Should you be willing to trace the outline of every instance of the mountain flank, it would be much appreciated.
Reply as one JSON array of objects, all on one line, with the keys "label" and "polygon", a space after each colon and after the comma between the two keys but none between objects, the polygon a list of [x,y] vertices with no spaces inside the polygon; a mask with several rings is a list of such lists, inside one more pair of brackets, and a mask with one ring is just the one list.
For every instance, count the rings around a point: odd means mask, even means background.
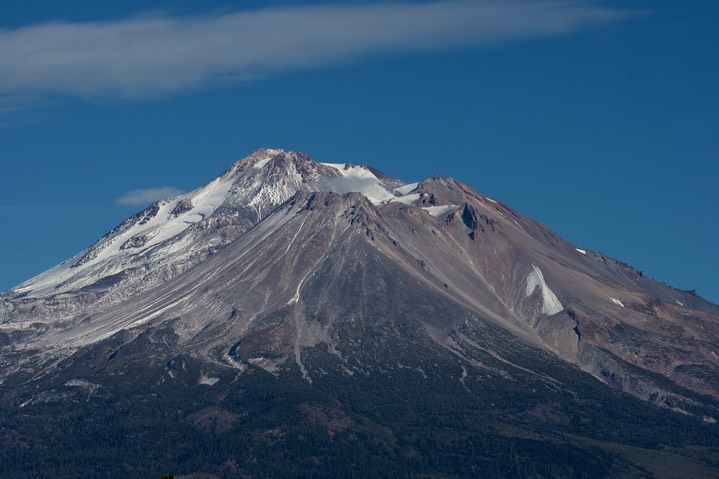
[{"label": "mountain flank", "polygon": [[[122,464],[106,475],[162,473],[164,464],[181,473],[207,473],[213,477],[342,476],[406,473],[413,477],[608,477],[648,477],[662,471],[650,457],[662,450],[678,474],[719,478],[717,417],[719,410],[719,307],[695,295],[652,280],[632,267],[585,248],[578,248],[541,224],[451,178],[438,176],[408,184],[368,166],[315,162],[302,153],[262,149],[235,163],[215,180],[190,193],[155,203],[127,220],[72,258],[0,296],[0,398],[5,439],[4,461],[16,477],[45,477],[62,465],[62,451],[84,451],[63,470],[80,478],[93,467],[109,467],[101,453]],[[38,475],[24,461],[40,450],[52,452]],[[64,439],[58,432],[78,420],[80,424]]]}]

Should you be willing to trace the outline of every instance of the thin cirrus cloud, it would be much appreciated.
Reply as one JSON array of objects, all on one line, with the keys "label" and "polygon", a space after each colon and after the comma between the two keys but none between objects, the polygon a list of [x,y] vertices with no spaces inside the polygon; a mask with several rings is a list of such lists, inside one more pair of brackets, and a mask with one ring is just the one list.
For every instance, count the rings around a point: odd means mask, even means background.
[{"label": "thin cirrus cloud", "polygon": [[116,203],[127,206],[145,206],[160,200],[174,197],[183,193],[183,191],[174,187],[160,187],[158,188],[138,189],[127,192],[126,194],[116,200]]},{"label": "thin cirrus cloud", "polygon": [[327,66],[379,55],[433,51],[469,46],[483,46],[512,41],[563,35],[636,16],[637,12],[610,8],[586,1],[572,0],[449,0],[445,1],[282,7],[223,14],[183,17],[159,16],[90,23],[59,22],[33,25],[11,30],[0,30],[0,97],[58,94],[84,98],[136,98],[159,97],[215,84],[253,79],[282,71]]}]

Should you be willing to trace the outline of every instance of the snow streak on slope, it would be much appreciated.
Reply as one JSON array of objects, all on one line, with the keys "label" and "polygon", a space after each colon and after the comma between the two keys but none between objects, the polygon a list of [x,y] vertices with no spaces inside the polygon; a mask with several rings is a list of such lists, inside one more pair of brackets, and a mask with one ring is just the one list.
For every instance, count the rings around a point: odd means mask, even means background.
[{"label": "snow streak on slope", "polygon": [[[18,286],[12,291],[19,294],[32,292],[31,296],[41,296],[51,294],[59,286],[66,281],[81,274],[85,270],[104,261],[119,257],[135,256],[151,249],[177,236],[191,226],[212,215],[223,202],[232,183],[229,178],[218,178],[207,185],[193,192],[179,196],[171,200],[162,200],[109,233],[87,250],[35,278]],[[114,267],[109,264],[104,276],[119,273],[123,269],[121,263]],[[75,284],[75,289],[87,284]]]},{"label": "snow streak on slope", "polygon": [[415,182],[415,183],[406,184],[406,185],[396,188],[396,190],[395,191],[401,195],[407,195],[410,193],[414,192],[417,188],[419,184],[419,182]]},{"label": "snow streak on slope", "polygon": [[541,271],[536,265],[532,265],[533,270],[528,274],[526,281],[526,296],[531,295],[537,287],[539,287],[543,303],[543,312],[549,316],[559,313],[564,309],[561,303],[556,296],[547,285]]},{"label": "snow streak on slope", "polygon": [[462,206],[458,205],[442,205],[440,206],[423,207],[422,209],[426,211],[433,216],[437,217],[437,216],[449,213],[457,210]]}]

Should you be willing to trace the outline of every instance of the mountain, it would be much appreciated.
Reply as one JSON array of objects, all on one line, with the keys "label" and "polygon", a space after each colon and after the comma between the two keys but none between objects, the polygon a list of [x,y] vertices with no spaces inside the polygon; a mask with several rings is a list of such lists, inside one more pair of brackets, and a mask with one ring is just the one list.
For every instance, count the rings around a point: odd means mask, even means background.
[{"label": "mountain", "polygon": [[[632,267],[593,251],[577,248],[542,225],[452,179],[438,176],[411,185],[366,166],[318,163],[301,153],[259,149],[198,190],[156,203],[122,223],[83,252],[0,296],[0,426],[7,430],[2,461],[16,477],[85,476],[101,467],[107,477],[159,476],[163,467],[224,477],[408,475],[413,476],[562,477],[643,477],[667,471],[663,462],[650,459],[660,451],[679,477],[719,477],[719,340],[719,307],[695,295],[652,280]],[[45,457],[42,467],[26,466],[39,450]]]}]

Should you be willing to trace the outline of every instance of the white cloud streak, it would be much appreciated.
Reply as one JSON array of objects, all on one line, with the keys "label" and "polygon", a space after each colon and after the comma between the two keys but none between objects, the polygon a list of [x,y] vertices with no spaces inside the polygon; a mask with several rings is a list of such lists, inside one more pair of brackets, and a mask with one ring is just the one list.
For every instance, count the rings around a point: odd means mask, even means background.
[{"label": "white cloud streak", "polygon": [[116,200],[118,204],[130,206],[147,206],[159,200],[165,199],[177,196],[183,193],[183,191],[174,187],[169,187],[164,187],[132,190]]},{"label": "white cloud streak", "polygon": [[226,14],[189,17],[160,16],[93,23],[50,23],[0,31],[0,95],[38,95],[57,94],[88,98],[137,98],[156,97],[221,83],[251,79],[281,71],[328,66],[376,55],[431,51],[470,46],[482,46],[518,40],[566,35],[581,30],[630,18],[635,12],[613,9],[578,0],[449,0],[426,3],[375,3],[345,6],[312,6],[275,8]]}]

